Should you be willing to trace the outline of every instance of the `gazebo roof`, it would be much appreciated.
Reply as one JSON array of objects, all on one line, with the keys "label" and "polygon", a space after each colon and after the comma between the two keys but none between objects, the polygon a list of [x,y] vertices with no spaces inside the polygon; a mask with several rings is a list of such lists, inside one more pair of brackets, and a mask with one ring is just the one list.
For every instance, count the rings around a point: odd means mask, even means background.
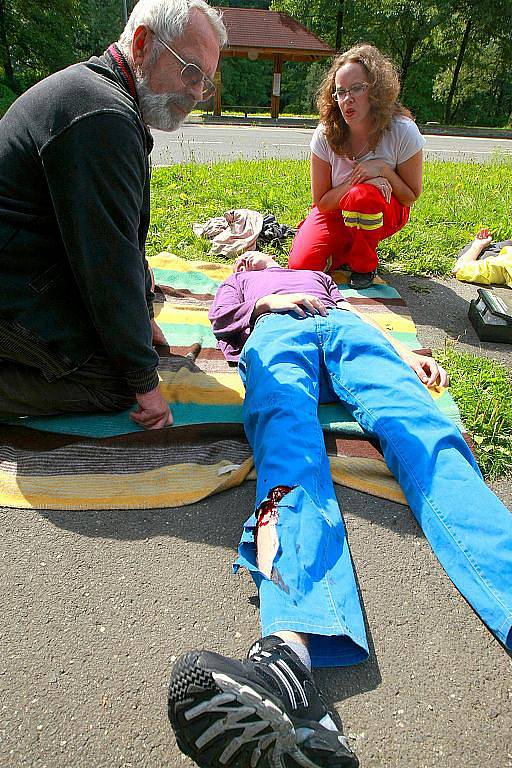
[{"label": "gazebo roof", "polygon": [[261,9],[217,7],[222,13],[228,36],[228,42],[222,53],[223,56],[246,55],[249,50],[257,52],[259,57],[264,58],[276,54],[281,54],[285,60],[311,60],[330,56],[334,54],[334,50],[287,14]]}]

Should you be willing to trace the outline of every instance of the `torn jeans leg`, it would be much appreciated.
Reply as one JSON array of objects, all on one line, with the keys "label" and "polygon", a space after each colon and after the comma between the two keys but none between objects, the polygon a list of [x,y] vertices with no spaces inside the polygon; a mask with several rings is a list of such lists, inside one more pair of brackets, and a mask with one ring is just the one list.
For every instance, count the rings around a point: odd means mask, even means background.
[{"label": "torn jeans leg", "polygon": [[290,486],[275,486],[269,493],[267,498],[259,506],[255,513],[256,519],[256,526],[254,530],[254,536],[258,568],[262,574],[286,590],[286,586],[273,563],[279,548],[279,541],[276,528],[279,518],[278,502],[294,488]]},{"label": "torn jeans leg", "polygon": [[319,509],[304,488],[298,486],[271,500],[276,489],[271,489],[267,497],[245,524],[235,568],[244,567],[248,569],[259,590],[262,634],[267,635],[280,631],[292,631],[309,635],[310,650],[314,666],[334,666],[356,663],[367,658],[368,652],[363,621],[343,523],[339,514],[331,520],[332,508],[328,514]]}]

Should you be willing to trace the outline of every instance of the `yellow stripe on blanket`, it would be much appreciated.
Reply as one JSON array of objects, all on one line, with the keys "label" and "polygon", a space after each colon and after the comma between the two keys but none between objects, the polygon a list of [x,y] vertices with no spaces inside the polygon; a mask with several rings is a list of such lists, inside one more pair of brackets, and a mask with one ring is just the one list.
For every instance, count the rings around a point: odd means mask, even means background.
[{"label": "yellow stripe on blanket", "polygon": [[173,324],[179,324],[202,325],[210,327],[210,323],[207,310],[195,306],[185,305],[173,305],[168,302],[163,303],[154,303],[154,309],[155,317],[160,323]]},{"label": "yellow stripe on blanket", "polygon": [[29,477],[0,472],[0,496],[3,505],[18,508],[77,510],[84,509],[139,509],[180,506],[196,502],[213,494],[241,485],[253,467],[252,456],[237,467],[224,460],[212,465],[202,465],[193,463],[170,466],[144,472],[117,475],[113,474],[66,475]]},{"label": "yellow stripe on blanket", "polygon": [[176,271],[181,272],[187,272],[196,271],[216,281],[222,282],[233,273],[233,265],[220,264],[202,261],[194,261],[183,259],[173,254],[165,252],[155,256],[149,257],[148,261],[151,267]]},{"label": "yellow stripe on blanket", "polygon": [[371,319],[377,323],[383,329],[391,332],[404,333],[416,333],[416,328],[414,323],[410,317],[406,317],[390,312],[371,312]]},{"label": "yellow stripe on blanket", "polygon": [[436,384],[436,386],[429,388],[428,389],[429,394],[430,394],[434,401],[438,399],[443,395],[446,390],[447,389]]},{"label": "yellow stripe on blanket", "polygon": [[406,505],[406,500],[400,487],[383,460],[360,457],[329,457],[332,478],[335,483],[399,503]]},{"label": "yellow stripe on blanket", "polygon": [[236,370],[231,373],[220,373],[210,374],[190,371],[184,367],[175,372],[167,371],[160,372],[163,395],[169,402],[206,404],[213,405],[241,405],[244,397],[244,388],[241,380]]}]

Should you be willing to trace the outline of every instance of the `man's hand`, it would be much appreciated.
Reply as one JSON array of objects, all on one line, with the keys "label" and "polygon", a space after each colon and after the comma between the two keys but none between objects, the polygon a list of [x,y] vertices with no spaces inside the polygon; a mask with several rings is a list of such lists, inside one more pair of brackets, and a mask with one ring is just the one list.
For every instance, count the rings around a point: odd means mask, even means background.
[{"label": "man's hand", "polygon": [[402,359],[407,363],[416,374],[422,383],[430,387],[438,385],[445,387],[449,385],[449,380],[447,372],[431,357],[420,355],[413,352],[409,352],[401,354]]},{"label": "man's hand", "polygon": [[163,397],[159,386],[149,392],[144,394],[136,394],[138,406],[136,410],[130,413],[130,417],[140,426],[148,430],[164,428],[173,424],[173,418],[167,402]]},{"label": "man's hand", "polygon": [[291,311],[303,318],[309,315],[319,314],[323,316],[327,316],[327,309],[320,299],[312,295],[304,293],[294,293],[292,294],[272,294],[262,297],[256,302],[252,317],[253,320],[259,316],[268,312],[283,313]]},{"label": "man's hand", "polygon": [[158,345],[169,345],[162,331],[154,319],[153,317],[151,320],[152,336],[152,340],[153,346]]}]

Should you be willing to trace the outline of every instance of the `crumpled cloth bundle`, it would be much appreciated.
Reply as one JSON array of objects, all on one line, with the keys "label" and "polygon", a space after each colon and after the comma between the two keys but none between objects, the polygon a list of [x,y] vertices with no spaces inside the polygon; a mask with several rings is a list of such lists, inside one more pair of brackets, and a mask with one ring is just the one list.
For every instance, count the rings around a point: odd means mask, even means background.
[{"label": "crumpled cloth bundle", "polygon": [[203,224],[195,223],[192,228],[195,235],[213,240],[210,253],[225,256],[234,256],[247,250],[251,250],[255,244],[263,224],[263,215],[256,211],[248,209],[234,209],[226,212],[223,216],[211,218]]},{"label": "crumpled cloth bundle", "polygon": [[262,229],[257,241],[258,246],[265,244],[281,244],[285,241],[287,237],[292,236],[297,232],[297,229],[284,224],[279,224],[276,218],[273,214],[266,214],[263,219]]}]

